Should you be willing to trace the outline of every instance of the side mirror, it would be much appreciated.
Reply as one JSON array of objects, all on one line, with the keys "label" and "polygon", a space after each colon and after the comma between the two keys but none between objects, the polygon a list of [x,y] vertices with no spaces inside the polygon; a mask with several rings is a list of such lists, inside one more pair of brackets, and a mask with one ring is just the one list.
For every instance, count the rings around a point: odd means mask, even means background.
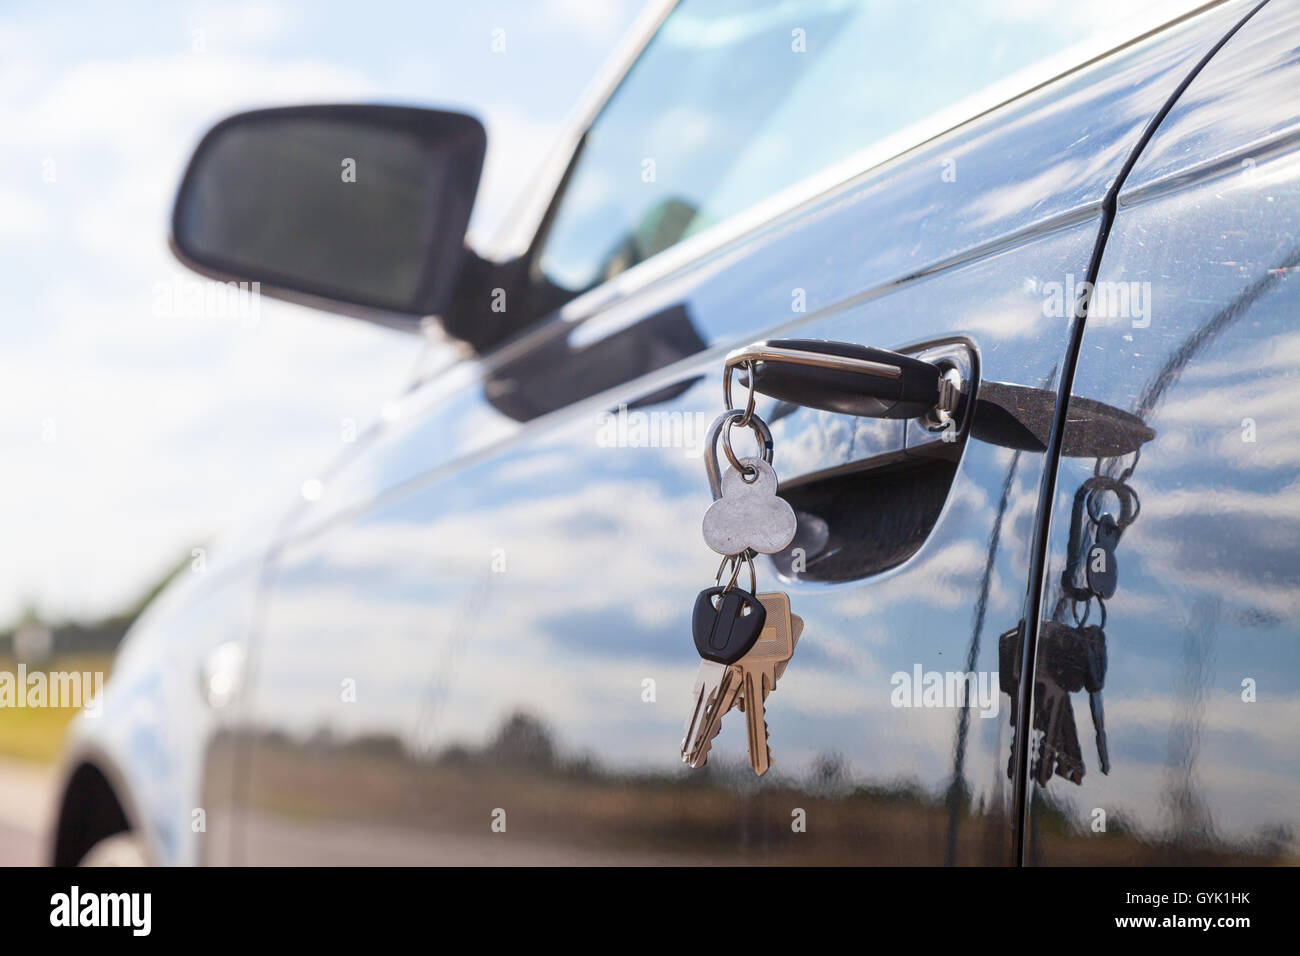
[{"label": "side mirror", "polygon": [[270,109],[238,114],[219,123],[200,142],[181,182],[173,212],[171,246],[178,259],[197,272],[222,280],[259,281],[267,294],[400,327],[412,327],[422,316],[439,314],[450,300],[465,255],[464,240],[487,146],[483,126],[474,118],[461,114],[392,106],[333,105]]}]

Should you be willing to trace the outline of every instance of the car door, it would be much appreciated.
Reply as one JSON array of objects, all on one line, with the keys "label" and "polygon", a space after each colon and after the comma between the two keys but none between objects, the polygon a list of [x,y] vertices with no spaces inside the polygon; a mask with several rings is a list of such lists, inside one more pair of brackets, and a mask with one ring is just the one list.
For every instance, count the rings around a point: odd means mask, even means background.
[{"label": "car door", "polygon": [[[904,130],[843,79],[842,65],[897,55],[878,23],[838,8],[684,4],[671,15],[588,131],[533,248],[534,278],[571,299],[523,340],[458,368],[411,395],[364,451],[336,473],[268,563],[242,721],[247,770],[238,848],[246,862],[782,862],[1015,863],[1016,794],[1008,695],[999,681],[999,630],[1023,615],[1058,377],[1069,353],[1075,277],[1084,277],[1101,228],[1103,199],[1148,122],[1204,52],[1246,13],[1241,3],[1221,5],[1012,98],[964,108],[976,119]],[[796,654],[766,708],[774,768],[759,779],[749,770],[741,717],[729,716],[703,770],[684,768],[677,753],[698,659],[689,636],[695,595],[715,580],[716,558],[700,541],[699,520],[710,499],[702,457],[706,427],[722,410],[721,362],[728,349],[778,335],[888,348],[960,368],[969,401],[951,442],[918,421],[859,418],[760,397],[757,408],[775,432],[775,466],[807,535],[793,552],[759,561],[760,590],[783,590],[805,625]],[[803,165],[779,158],[806,146],[822,174],[799,186],[772,172]],[[821,62],[793,60],[834,37],[841,44]],[[935,52],[933,70],[961,65]],[[800,124],[814,104],[820,126]]]},{"label": "car door", "polygon": [[[1300,14],[1294,4],[1268,3],[1235,33],[1180,96],[1123,184],[1082,340],[1073,391],[1132,412],[1148,431],[1138,454],[1061,460],[1056,482],[1035,683],[1037,732],[1026,859],[1043,864],[1295,863],[1300,811],[1300,755],[1295,732],[1300,689],[1300,569],[1297,565],[1300,451],[1293,410],[1300,398],[1296,368],[1299,288],[1300,122],[1292,94],[1300,82],[1295,40]],[[1102,761],[1094,713],[1105,727],[1106,761]],[[1052,759],[1058,749],[1079,755],[1081,766]],[[1064,441],[1082,427],[1072,412]],[[1089,594],[1090,574],[1109,594]]]}]

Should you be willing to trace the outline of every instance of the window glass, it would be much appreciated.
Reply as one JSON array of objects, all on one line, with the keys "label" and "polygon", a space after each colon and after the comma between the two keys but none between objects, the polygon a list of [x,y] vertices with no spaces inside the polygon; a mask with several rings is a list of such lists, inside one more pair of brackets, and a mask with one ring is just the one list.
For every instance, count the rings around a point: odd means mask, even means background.
[{"label": "window glass", "polygon": [[[1108,0],[683,0],[665,21],[589,129],[541,249],[540,265],[544,278],[570,292],[580,292],[909,125],[1099,32],[1112,32],[1122,7]],[[1142,11],[1164,15],[1191,4],[1170,1]]]}]

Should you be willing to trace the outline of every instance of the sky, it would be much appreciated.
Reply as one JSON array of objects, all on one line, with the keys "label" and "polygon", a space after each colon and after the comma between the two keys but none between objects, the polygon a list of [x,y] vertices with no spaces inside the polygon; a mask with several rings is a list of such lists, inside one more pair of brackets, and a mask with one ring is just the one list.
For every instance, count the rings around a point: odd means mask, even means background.
[{"label": "sky", "polygon": [[[480,116],[488,130],[488,154],[469,239],[489,237],[522,192],[578,98],[642,8],[645,0],[488,0],[484,2],[202,2],[105,4],[8,0],[0,11],[0,283],[6,298],[0,314],[0,488],[6,504],[0,535],[0,629],[30,606],[54,620],[119,611],[218,532],[285,506],[408,382],[423,345],[413,336],[263,298],[255,322],[180,306],[196,278],[173,259],[166,244],[170,206],[184,165],[201,134],[222,117],[244,109],[312,102],[385,102],[466,110]],[[975,0],[944,15],[904,18],[894,49],[905,52],[984,23],[999,42],[1040,44],[1045,56],[1129,11],[1129,0]],[[889,0],[869,0],[870,9],[912,9]]]},{"label": "sky", "polygon": [[563,120],[643,5],[640,0],[522,0],[475,3],[27,3],[8,0],[0,15],[0,275],[6,302],[0,314],[0,470],[5,507],[0,530],[0,628],[30,605],[54,620],[117,611],[222,529],[285,503],[337,453],[349,422],[362,429],[404,387],[422,348],[417,337],[263,298],[255,322],[165,307],[166,290],[197,279],[175,262],[165,244],[171,203],[185,162],[201,134],[224,115],[250,108],[313,102],[385,102],[468,110],[488,128],[489,150],[471,232],[487,236],[524,188]]}]

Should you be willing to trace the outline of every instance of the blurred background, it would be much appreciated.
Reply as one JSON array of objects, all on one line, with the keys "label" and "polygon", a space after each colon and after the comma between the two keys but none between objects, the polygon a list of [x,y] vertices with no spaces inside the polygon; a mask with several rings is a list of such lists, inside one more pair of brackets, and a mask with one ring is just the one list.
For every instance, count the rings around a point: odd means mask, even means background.
[{"label": "blurred background", "polygon": [[[0,438],[4,518],[0,532],[0,671],[28,662],[70,670],[109,671],[112,651],[148,598],[224,529],[283,506],[403,389],[425,346],[414,336],[264,298],[254,320],[217,316],[173,293],[197,279],[174,260],[167,246],[171,203],[186,161],[205,129],[228,114],[251,108],[313,102],[386,102],[458,109],[476,114],[488,129],[489,149],[472,225],[474,237],[491,236],[548,151],[566,115],[643,6],[642,0],[496,0],[487,3],[209,2],[44,3],[9,0],[0,11],[0,280],[6,302],[0,317]],[[35,863],[53,762],[72,709],[2,708],[0,712],[0,863]]]},{"label": "blurred background", "polygon": [[[353,4],[348,2],[124,3],[5,3],[0,27],[0,277],[7,304],[0,322],[1,423],[5,509],[0,565],[0,656],[41,657],[52,641],[60,651],[108,651],[152,590],[228,525],[282,505],[335,455],[346,432],[359,433],[403,387],[423,345],[417,337],[263,298],[255,319],[215,316],[172,292],[196,278],[174,260],[167,247],[170,206],[186,161],[204,130],[229,113],[263,106],[337,101],[446,106],[478,114],[488,129],[489,149],[472,230],[490,236],[545,155],[563,119],[641,8],[642,0],[507,0],[488,3]],[[58,739],[0,719],[0,752],[45,759]]]}]

